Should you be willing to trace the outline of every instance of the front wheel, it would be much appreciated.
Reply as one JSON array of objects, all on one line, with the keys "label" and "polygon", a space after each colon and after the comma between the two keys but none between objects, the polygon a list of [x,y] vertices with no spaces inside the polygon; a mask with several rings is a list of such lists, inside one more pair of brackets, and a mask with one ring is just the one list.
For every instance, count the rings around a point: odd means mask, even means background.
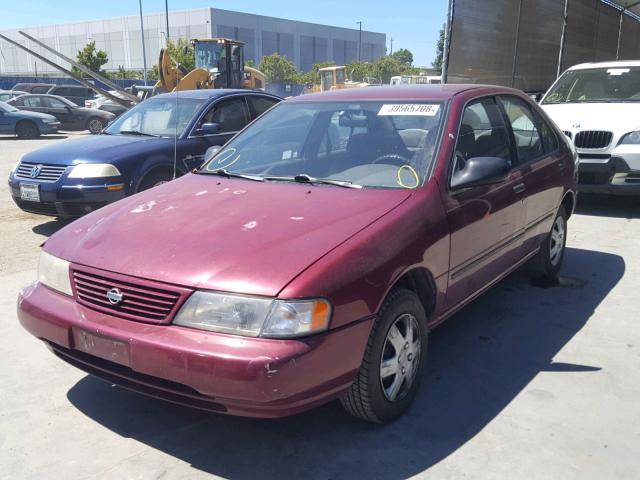
[{"label": "front wheel", "polygon": [[543,242],[537,255],[532,260],[530,265],[534,276],[540,279],[553,282],[557,281],[559,272],[564,256],[566,244],[567,230],[567,214],[565,209],[562,205],[558,211],[553,223],[551,230]]},{"label": "front wheel", "polygon": [[387,297],[375,321],[366,349],[363,361],[358,374],[350,389],[341,399],[342,406],[353,416],[374,423],[387,423],[397,418],[407,410],[415,397],[419,385],[427,351],[427,338],[426,315],[418,297],[411,291],[403,289],[396,289]]},{"label": "front wheel", "polygon": [[88,122],[87,123],[87,130],[89,130],[91,134],[97,134],[101,132],[104,128],[106,124],[105,122],[98,118],[90,118]]},{"label": "front wheel", "polygon": [[160,185],[168,182],[173,179],[173,175],[170,171],[160,170],[155,172],[152,172],[145,177],[140,184],[138,191],[143,191]]}]

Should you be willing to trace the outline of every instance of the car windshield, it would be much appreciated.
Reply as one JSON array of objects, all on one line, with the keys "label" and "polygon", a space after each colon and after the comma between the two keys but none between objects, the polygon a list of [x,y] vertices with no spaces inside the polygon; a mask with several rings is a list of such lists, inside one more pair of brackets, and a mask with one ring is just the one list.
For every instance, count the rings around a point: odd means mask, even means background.
[{"label": "car windshield", "polygon": [[16,108],[2,101],[0,101],[0,111],[7,112],[15,112],[19,110]]},{"label": "car windshield", "polygon": [[228,174],[242,174],[274,181],[289,181],[302,179],[311,184],[335,181],[354,186],[390,188],[415,188],[423,184],[433,158],[443,115],[442,103],[425,100],[411,103],[405,102],[302,102],[282,103],[267,113],[233,140],[201,169],[201,173],[214,173],[222,171]]},{"label": "car windshield", "polygon": [[171,137],[180,136],[203,104],[207,99],[181,98],[174,97],[157,97],[142,102],[119,117],[104,132],[111,135],[126,134],[137,134],[153,136]]},{"label": "car windshield", "polygon": [[615,67],[613,68],[599,68],[567,71],[552,88],[544,99],[543,104],[603,102],[640,102],[640,67]]}]

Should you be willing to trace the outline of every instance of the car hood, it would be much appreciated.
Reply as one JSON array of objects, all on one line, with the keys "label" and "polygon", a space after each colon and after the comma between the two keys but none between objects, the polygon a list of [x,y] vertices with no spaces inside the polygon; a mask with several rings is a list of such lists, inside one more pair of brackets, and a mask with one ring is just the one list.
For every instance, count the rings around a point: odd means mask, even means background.
[{"label": "car hood", "polygon": [[169,138],[149,137],[129,135],[97,135],[79,139],[62,142],[57,142],[29,153],[22,157],[25,162],[42,163],[60,165],[70,165],[87,162],[104,163],[116,163],[119,158],[136,156],[154,150],[162,150],[174,145],[174,140]]},{"label": "car hood", "polygon": [[640,103],[569,103],[553,105],[541,105],[544,110],[559,127],[564,131],[604,130],[613,132],[617,136],[639,129]]},{"label": "car hood", "polygon": [[47,114],[38,112],[22,111],[18,111],[20,112],[11,112],[12,114],[17,116],[21,118],[37,118],[43,120],[52,120],[57,121],[56,117],[52,115]]},{"label": "car hood", "polygon": [[356,189],[271,182],[267,183],[190,174],[181,178],[103,208],[70,224],[49,239],[43,248],[50,253],[75,263],[133,276],[197,288],[259,295],[276,296],[287,284],[308,267],[340,244],[396,207],[412,194],[408,190]]}]

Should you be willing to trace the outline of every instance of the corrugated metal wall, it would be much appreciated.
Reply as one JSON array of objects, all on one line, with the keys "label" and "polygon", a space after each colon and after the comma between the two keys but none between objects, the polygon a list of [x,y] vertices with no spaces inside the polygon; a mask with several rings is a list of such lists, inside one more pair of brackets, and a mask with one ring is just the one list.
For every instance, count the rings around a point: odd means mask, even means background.
[{"label": "corrugated metal wall", "polygon": [[[448,81],[452,83],[486,83],[512,86],[528,91],[545,91],[556,78],[563,26],[564,0],[455,0],[449,58]],[[618,47],[618,35],[621,12],[600,0],[569,0],[562,70],[578,63],[611,60],[640,58],[640,22],[627,15],[623,15],[622,34]]]}]

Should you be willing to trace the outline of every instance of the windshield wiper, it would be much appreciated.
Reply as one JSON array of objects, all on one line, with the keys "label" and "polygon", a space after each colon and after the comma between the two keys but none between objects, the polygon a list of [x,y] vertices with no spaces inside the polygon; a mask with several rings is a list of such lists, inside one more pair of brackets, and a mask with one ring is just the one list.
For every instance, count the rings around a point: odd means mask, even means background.
[{"label": "windshield wiper", "polygon": [[142,136],[155,137],[159,137],[159,135],[152,134],[143,132],[136,130],[122,130],[118,133],[123,134],[125,134]]},{"label": "windshield wiper", "polygon": [[199,170],[193,173],[215,175],[222,176],[228,178],[238,178],[250,180],[255,181],[263,182],[265,181],[264,177],[232,172],[229,172],[223,168],[213,170]]},{"label": "windshield wiper", "polygon": [[337,186],[345,188],[349,188],[360,189],[365,188],[361,185],[355,184],[353,182],[312,177],[306,174],[299,174],[295,176],[268,176],[264,177],[264,180],[275,181],[291,181],[299,183],[314,184],[323,184]]}]

